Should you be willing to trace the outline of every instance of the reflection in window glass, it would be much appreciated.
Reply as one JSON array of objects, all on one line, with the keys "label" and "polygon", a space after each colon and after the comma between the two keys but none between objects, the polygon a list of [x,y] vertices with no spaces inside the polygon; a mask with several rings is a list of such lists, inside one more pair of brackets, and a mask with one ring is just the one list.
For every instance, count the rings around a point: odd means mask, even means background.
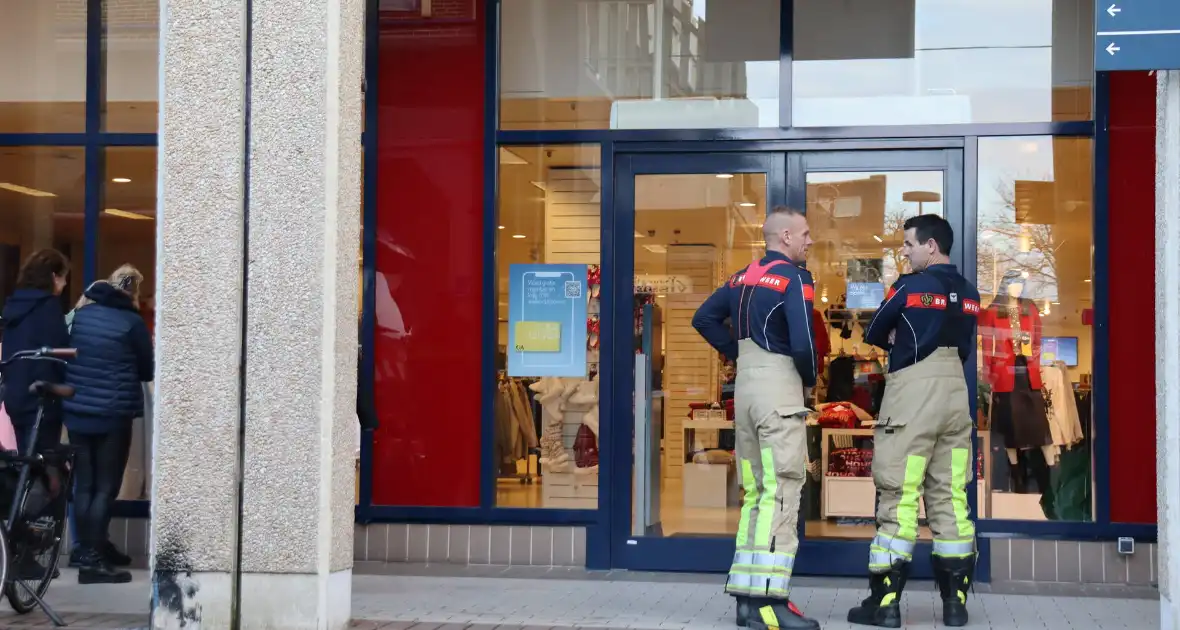
[{"label": "reflection in window glass", "polygon": [[856,0],[836,3],[823,0],[794,0],[793,124],[800,126],[883,125],[1069,121],[1090,119],[1093,66],[1093,0]]},{"label": "reflection in window glass", "polygon": [[1091,463],[1092,286],[1091,279],[1092,219],[1091,140],[1082,138],[1017,137],[979,139],[978,285],[984,308],[980,321],[979,383],[981,475],[988,492],[980,495],[984,516],[1001,519],[1086,521],[1092,518]]},{"label": "reflection in window glass", "polygon": [[84,260],[84,150],[78,147],[0,147],[0,297],[7,298],[14,290],[19,267],[22,261],[35,251],[44,248],[54,248],[66,255],[71,263],[69,282],[63,294],[63,308],[67,308],[80,294]]},{"label": "reflection in window glass", "polygon": [[[504,146],[499,149],[498,226],[496,248],[497,272],[496,428],[495,457],[497,469],[496,505],[500,507],[579,509],[598,508],[598,380],[601,237],[600,230],[601,189],[600,148],[596,145],[553,146]],[[525,282],[539,282],[548,273],[559,274],[560,280],[583,283],[585,305],[563,300],[560,313],[529,311],[520,316],[509,304],[524,297]],[[531,329],[510,322],[511,315],[520,320],[558,319],[561,352],[521,341]],[[585,344],[586,364],[564,372],[566,377],[551,377],[565,346]],[[567,301],[571,319],[564,318]],[[527,270],[517,265],[534,265]]]},{"label": "reflection in window glass", "polygon": [[159,70],[159,0],[121,0],[103,2],[105,69],[105,92],[106,100],[103,125],[105,131],[153,133],[157,128]]},{"label": "reflection in window glass", "polygon": [[[5,60],[0,65],[0,133],[82,132],[85,127],[85,76],[86,0],[0,0],[0,59]],[[156,73],[150,74],[154,83]]]},{"label": "reflection in window glass", "polygon": [[744,0],[739,3],[710,0],[659,0],[643,3],[614,1],[584,2],[573,0],[503,0],[501,7],[500,125],[502,129],[614,129],[778,127],[780,0]]},{"label": "reflection in window glass", "polygon": [[[156,149],[152,147],[121,147],[105,149],[104,193],[99,222],[97,278],[108,278],[121,265],[130,264],[142,273],[144,280],[141,286],[139,310],[154,337],[156,272],[156,168]],[[119,500],[147,500],[150,494],[151,454],[150,420],[139,418],[133,421],[131,446]]]}]

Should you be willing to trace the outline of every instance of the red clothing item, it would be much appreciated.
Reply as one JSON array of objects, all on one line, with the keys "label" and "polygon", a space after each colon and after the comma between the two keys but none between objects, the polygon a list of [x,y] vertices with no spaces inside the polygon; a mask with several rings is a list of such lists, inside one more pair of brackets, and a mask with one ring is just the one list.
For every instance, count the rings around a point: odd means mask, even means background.
[{"label": "red clothing item", "polygon": [[828,331],[822,315],[819,311],[813,308],[812,313],[812,326],[816,352],[817,356],[817,375],[823,373],[825,368],[825,360],[831,348]]},{"label": "red clothing item", "polygon": [[[980,314],[978,326],[982,339],[982,361],[985,379],[992,387],[993,392],[1006,393],[1014,390],[1014,369],[1017,354],[1013,345],[1013,334],[1006,305],[994,303]],[[1027,358],[1027,364],[1030,387],[1036,391],[1042,388],[1040,368],[1042,337],[1039,310],[1030,301],[1020,300],[1020,330],[1031,334],[1032,356]]]}]

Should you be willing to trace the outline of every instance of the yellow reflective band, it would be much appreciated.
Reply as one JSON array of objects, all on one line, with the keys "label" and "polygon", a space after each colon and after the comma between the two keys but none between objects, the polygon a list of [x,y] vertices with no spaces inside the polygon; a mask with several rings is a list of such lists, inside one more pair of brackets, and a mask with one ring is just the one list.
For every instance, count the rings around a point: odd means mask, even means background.
[{"label": "yellow reflective band", "polygon": [[966,595],[963,591],[958,591],[957,593],[960,603],[965,604],[966,600]]},{"label": "yellow reflective band", "polygon": [[918,530],[918,504],[921,493],[920,489],[924,480],[927,460],[926,458],[918,455],[911,455],[907,457],[904,479],[902,486],[902,495],[896,509],[899,528],[896,537],[906,540],[915,540]]},{"label": "yellow reflective band", "polygon": [[885,594],[882,598],[880,604],[881,607],[887,606],[893,604],[897,598],[897,594],[893,592]]},{"label": "yellow reflective band", "polygon": [[966,489],[966,486],[970,460],[970,449],[960,448],[953,448],[951,458],[952,476],[951,483],[952,505],[959,535],[963,537],[974,537],[976,528],[970,518]]},{"label": "yellow reflective band", "polygon": [[758,500],[757,486],[750,461],[742,458],[741,463],[742,484],[744,491],[744,495],[736,540],[738,548],[748,545],[748,531],[752,512]]},{"label": "yellow reflective band", "polygon": [[763,490],[758,503],[758,515],[755,527],[754,546],[759,549],[769,549],[773,519],[775,511],[775,503],[777,491],[777,481],[771,448],[763,448],[761,452],[762,473],[763,481]]},{"label": "yellow reflective band", "polygon": [[778,628],[778,621],[772,606],[765,606],[760,608],[759,612],[761,618],[766,625],[771,628]]}]

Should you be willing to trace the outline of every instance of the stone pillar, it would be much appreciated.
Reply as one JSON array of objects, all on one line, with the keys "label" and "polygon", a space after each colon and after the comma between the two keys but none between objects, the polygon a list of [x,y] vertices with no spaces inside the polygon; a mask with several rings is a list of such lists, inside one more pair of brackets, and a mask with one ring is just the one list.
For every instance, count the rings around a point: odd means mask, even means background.
[{"label": "stone pillar", "polygon": [[241,628],[344,629],[350,616],[355,449],[358,435],[355,406],[361,191],[361,92],[364,0],[164,0],[161,4],[162,63],[156,402],[152,496],[153,628],[230,628],[235,600]]},{"label": "stone pillar", "polygon": [[1156,206],[1155,211],[1156,311],[1157,433],[1158,577],[1162,630],[1180,629],[1180,423],[1176,422],[1180,407],[1180,358],[1180,71],[1157,72]]}]

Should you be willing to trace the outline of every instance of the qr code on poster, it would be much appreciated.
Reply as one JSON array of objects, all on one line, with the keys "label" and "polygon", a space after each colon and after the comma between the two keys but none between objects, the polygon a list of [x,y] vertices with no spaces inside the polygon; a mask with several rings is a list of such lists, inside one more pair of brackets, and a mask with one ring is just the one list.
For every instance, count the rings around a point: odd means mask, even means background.
[{"label": "qr code on poster", "polygon": [[582,296],[581,282],[575,280],[573,281],[565,281],[564,285],[565,299],[580,299]]}]

